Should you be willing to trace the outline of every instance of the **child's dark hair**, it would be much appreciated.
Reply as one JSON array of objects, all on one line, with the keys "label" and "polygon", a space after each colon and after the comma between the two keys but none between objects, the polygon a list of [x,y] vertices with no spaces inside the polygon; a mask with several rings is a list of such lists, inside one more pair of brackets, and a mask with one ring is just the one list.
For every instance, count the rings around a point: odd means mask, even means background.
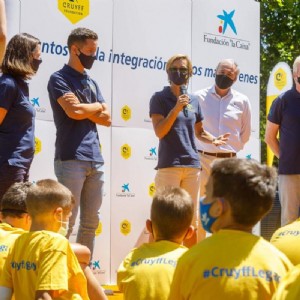
[{"label": "child's dark hair", "polygon": [[21,218],[25,212],[26,214],[27,212],[26,199],[28,191],[32,184],[31,182],[18,182],[20,183],[15,183],[7,190],[2,199],[1,204],[1,209],[2,217],[4,218],[9,216],[10,217]]},{"label": "child's dark hair", "polygon": [[253,159],[245,159],[232,158],[215,161],[213,164],[211,173],[213,185],[213,197],[223,197],[229,202],[232,210],[232,216],[237,223],[249,226],[254,226],[271,208],[275,196],[277,181],[277,174],[275,169],[261,164]]}]

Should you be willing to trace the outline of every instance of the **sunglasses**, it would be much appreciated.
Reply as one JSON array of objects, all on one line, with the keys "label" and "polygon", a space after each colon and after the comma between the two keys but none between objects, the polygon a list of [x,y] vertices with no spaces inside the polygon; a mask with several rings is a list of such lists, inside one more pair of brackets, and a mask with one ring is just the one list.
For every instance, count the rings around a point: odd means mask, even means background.
[{"label": "sunglasses", "polygon": [[168,70],[173,73],[177,72],[184,73],[188,73],[188,69],[186,68],[181,67],[183,68],[178,68],[172,67]]}]

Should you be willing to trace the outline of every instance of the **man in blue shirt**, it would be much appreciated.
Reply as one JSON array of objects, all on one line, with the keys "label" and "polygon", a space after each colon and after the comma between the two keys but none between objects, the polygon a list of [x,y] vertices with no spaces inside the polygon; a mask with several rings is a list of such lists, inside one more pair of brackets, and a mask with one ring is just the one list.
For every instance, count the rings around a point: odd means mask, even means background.
[{"label": "man in blue shirt", "polygon": [[[277,98],[273,102],[269,112],[265,136],[265,140],[273,152],[279,159],[279,187],[279,195],[281,206],[281,226],[285,225],[297,219],[299,215],[300,197],[300,141],[299,137],[300,127],[300,56],[296,58],[296,59],[293,65],[293,76],[295,84],[291,89],[282,94]],[[278,137],[278,131],[280,135],[280,140]]]},{"label": "man in blue shirt", "polygon": [[80,206],[80,219],[77,242],[87,246],[93,253],[95,231],[99,223],[99,211],[102,201],[104,176],[103,175],[103,159],[100,149],[100,144],[96,124],[107,126],[111,124],[110,114],[97,84],[84,70],[91,68],[96,58],[95,54],[98,46],[98,37],[96,33],[86,28],[77,28],[72,31],[68,38],[68,46],[70,55],[68,64],[51,76],[48,85],[49,96],[53,112],[54,121],[57,131],[55,149],[55,173],[59,181],[71,190],[75,198],[75,203],[70,220],[68,236],[71,234],[77,215]]}]

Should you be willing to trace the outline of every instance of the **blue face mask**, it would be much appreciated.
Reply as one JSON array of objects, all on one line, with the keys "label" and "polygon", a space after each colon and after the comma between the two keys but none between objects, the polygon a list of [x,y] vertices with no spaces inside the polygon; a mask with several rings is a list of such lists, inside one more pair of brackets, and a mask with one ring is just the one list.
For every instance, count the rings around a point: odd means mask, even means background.
[{"label": "blue face mask", "polygon": [[205,199],[205,197],[201,197],[200,200],[200,217],[203,229],[208,232],[211,233],[211,228],[213,224],[213,223],[218,219],[210,215],[209,211],[214,202],[208,204],[204,204],[203,202]]}]

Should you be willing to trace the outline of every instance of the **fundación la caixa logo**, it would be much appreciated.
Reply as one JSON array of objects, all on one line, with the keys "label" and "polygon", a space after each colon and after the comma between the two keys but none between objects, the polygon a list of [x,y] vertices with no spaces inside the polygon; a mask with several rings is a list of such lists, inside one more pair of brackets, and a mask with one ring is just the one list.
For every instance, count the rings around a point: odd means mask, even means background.
[{"label": "fundaci\u00f3n la caixa logo", "polygon": [[147,160],[153,160],[157,161],[157,147],[150,147],[148,152],[147,155],[144,156],[144,159]]},{"label": "fundaci\u00f3n la caixa logo", "polygon": [[116,196],[119,197],[135,197],[135,193],[134,193],[131,191],[129,183],[124,183],[121,187],[121,193],[116,193]]},{"label": "fundaci\u00f3n la caixa logo", "polygon": [[38,97],[32,97],[34,98],[30,99],[32,105],[36,111],[37,112],[41,113],[45,113],[46,112],[46,108],[40,106],[40,98]]},{"label": "fundaci\u00f3n la caixa logo", "polygon": [[216,30],[212,32],[205,32],[203,35],[203,39],[204,43],[208,43],[213,44],[220,46],[230,47],[239,49],[244,50],[250,50],[250,41],[244,39],[239,37],[238,30],[238,25],[235,20],[235,16],[239,13],[234,9],[227,10],[223,9],[222,11],[217,13],[214,17],[217,23]]},{"label": "fundaci\u00f3n la caixa logo", "polygon": [[100,264],[100,260],[92,260],[90,263],[90,268],[91,268],[94,275],[105,274],[106,272],[106,270],[102,269]]}]

